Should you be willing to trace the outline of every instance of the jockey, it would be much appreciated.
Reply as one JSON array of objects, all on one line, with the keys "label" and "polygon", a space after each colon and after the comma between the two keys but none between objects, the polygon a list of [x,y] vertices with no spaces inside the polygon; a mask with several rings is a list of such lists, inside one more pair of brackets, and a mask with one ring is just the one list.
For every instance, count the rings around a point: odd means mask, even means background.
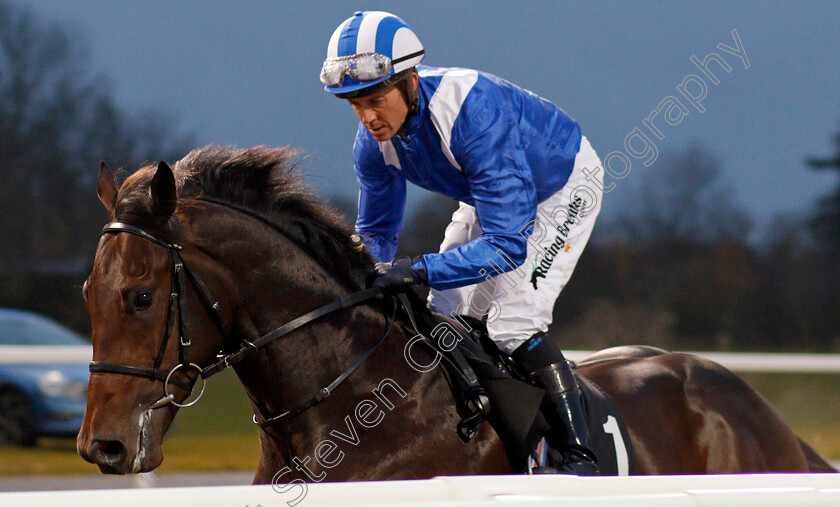
[{"label": "jockey", "polygon": [[[474,70],[420,65],[425,50],[412,29],[395,15],[378,11],[357,12],[338,26],[331,37],[320,77],[326,91],[348,101],[360,119],[354,146],[355,169],[360,188],[356,228],[377,263],[372,284],[394,292],[416,283],[430,286],[429,305],[433,311],[450,316],[466,315],[485,320],[490,338],[542,387],[546,390],[565,429],[565,442],[558,443],[563,457],[561,472],[582,475],[598,474],[581,403],[581,394],[568,362],[547,334],[556,298],[569,279],[591,233],[601,205],[600,160],[575,121],[551,103],[496,76]],[[439,253],[428,253],[413,260],[393,259],[404,218],[406,180],[461,202],[444,234]]]}]

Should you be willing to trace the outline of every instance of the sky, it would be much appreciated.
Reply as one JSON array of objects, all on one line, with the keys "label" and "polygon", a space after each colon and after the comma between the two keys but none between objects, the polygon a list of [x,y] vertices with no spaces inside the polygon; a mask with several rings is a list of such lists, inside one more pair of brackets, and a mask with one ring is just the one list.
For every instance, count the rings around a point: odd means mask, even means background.
[{"label": "sky", "polygon": [[[131,112],[153,107],[176,114],[181,130],[193,133],[198,145],[292,145],[307,154],[301,166],[320,193],[355,199],[357,192],[351,152],[357,119],[347,104],[324,93],[318,75],[332,30],[357,10],[386,10],[400,16],[415,30],[426,49],[425,65],[477,68],[501,76],[554,102],[581,124],[581,129],[604,161],[613,152],[623,152],[632,165],[624,178],[614,180],[616,196],[627,191],[668,154],[696,142],[715,154],[723,163],[725,182],[733,188],[737,202],[756,219],[759,230],[780,214],[803,213],[837,184],[836,176],[807,169],[806,157],[833,155],[832,137],[840,131],[840,2],[688,2],[684,1],[600,2],[462,2],[431,0],[407,2],[282,1],[232,0],[197,1],[11,0],[29,7],[45,20],[65,24],[75,40],[89,49],[91,71],[107,76],[119,104]],[[676,125],[663,124],[663,114],[653,117],[659,138],[644,123],[667,97],[676,97],[688,110]],[[627,148],[624,141],[638,127],[656,148],[640,158],[629,156],[628,149],[642,150],[638,135]],[[708,66],[718,83],[691,62],[692,55],[702,61],[713,51],[731,68],[729,73],[713,61]],[[621,216],[620,200],[605,197],[603,215]],[[694,107],[677,88],[700,95],[701,83],[707,90]],[[734,30],[743,50],[743,58],[719,48],[719,43],[738,50]],[[425,191],[410,191],[410,204],[420,202]],[[610,168],[621,171],[619,154]]]}]

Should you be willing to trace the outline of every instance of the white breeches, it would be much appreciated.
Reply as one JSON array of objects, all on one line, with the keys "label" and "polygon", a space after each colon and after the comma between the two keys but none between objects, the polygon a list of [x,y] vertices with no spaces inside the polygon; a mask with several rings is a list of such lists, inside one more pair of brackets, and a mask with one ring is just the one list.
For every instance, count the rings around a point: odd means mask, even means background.
[{"label": "white breeches", "polygon": [[[568,282],[590,236],[601,207],[603,192],[601,161],[584,136],[569,179],[564,187],[538,205],[533,231],[528,238],[526,261],[516,269],[500,274],[514,265],[500,257],[487,262],[485,281],[465,287],[440,291],[432,289],[429,296],[429,305],[432,310],[449,316],[466,315],[479,319],[486,317],[489,336],[501,350],[509,354],[530,337],[539,332],[546,332],[551,321],[555,300]],[[478,222],[475,208],[462,202],[452,216],[452,221],[447,227],[440,248],[442,252],[461,246],[481,236],[482,231]]]}]

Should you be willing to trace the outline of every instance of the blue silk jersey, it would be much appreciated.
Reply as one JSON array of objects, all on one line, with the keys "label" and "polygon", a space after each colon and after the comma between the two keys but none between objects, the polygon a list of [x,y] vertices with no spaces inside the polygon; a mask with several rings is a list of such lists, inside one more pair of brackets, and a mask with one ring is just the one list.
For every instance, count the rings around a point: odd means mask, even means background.
[{"label": "blue silk jersey", "polygon": [[426,268],[429,286],[440,290],[470,285],[484,280],[490,270],[488,259],[499,259],[499,250],[519,266],[526,259],[527,231],[535,217],[538,203],[560,190],[567,182],[580,146],[581,135],[578,123],[550,102],[499,77],[469,69],[432,67],[419,65],[419,112],[410,118],[403,132],[387,141],[377,142],[360,121],[354,146],[355,169],[360,188],[356,229],[364,238],[369,252],[379,261],[392,261],[403,224],[406,195],[406,181],[474,206],[483,233],[481,237],[460,247],[441,253],[425,254],[415,266]]}]

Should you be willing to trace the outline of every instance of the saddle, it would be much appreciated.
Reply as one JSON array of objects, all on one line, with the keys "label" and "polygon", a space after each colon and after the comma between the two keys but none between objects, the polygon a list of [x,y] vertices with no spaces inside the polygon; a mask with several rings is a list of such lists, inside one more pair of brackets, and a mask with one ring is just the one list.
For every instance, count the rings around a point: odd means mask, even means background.
[{"label": "saddle", "polygon": [[[443,356],[442,364],[461,420],[457,428],[458,435],[466,442],[475,435],[484,421],[489,422],[503,442],[510,465],[515,470],[526,472],[531,462],[552,467],[553,462],[562,458],[552,445],[552,427],[543,413],[553,414],[553,405],[546,399],[544,390],[531,384],[517,368],[511,358],[499,350],[488,336],[484,322],[464,316],[453,319],[433,313],[427,309],[424,298],[414,290],[409,290],[399,297],[415,330],[425,337],[424,343]],[[598,465],[603,475],[632,475],[633,454],[627,429],[617,408],[607,394],[593,381],[575,372],[583,397],[583,403],[590,432],[590,443],[598,458]],[[433,329],[448,321],[447,331],[458,333],[457,345],[453,347],[441,347],[433,337]]]}]

